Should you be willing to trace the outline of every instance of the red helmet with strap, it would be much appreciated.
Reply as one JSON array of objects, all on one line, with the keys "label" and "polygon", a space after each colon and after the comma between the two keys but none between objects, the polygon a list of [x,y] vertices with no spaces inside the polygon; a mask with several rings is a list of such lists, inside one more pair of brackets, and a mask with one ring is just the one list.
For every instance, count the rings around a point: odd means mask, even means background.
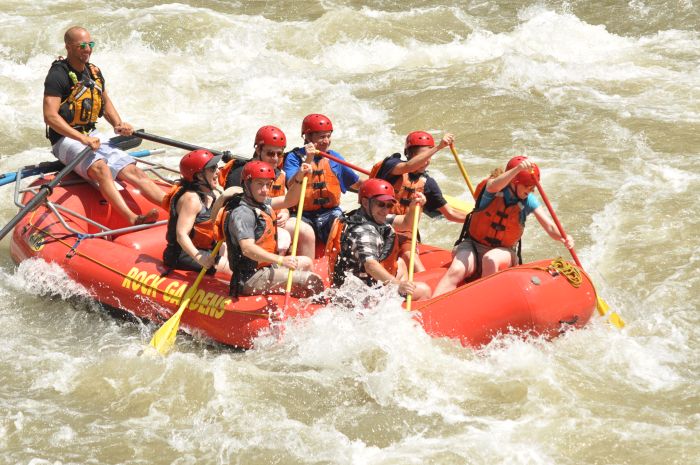
[{"label": "red helmet with strap", "polygon": [[257,160],[253,160],[245,164],[242,173],[242,181],[249,181],[255,179],[269,179],[273,180],[276,178],[274,170],[272,166],[265,162]]},{"label": "red helmet with strap", "polygon": [[215,156],[210,151],[203,149],[199,149],[188,153],[180,160],[180,173],[185,180],[192,182],[196,174],[203,171],[207,168],[214,166],[216,166],[221,158],[221,155]]},{"label": "red helmet with strap", "polygon": [[435,144],[432,135],[424,131],[413,131],[407,135],[405,145],[405,149],[416,146],[424,146],[433,147]]},{"label": "red helmet with strap", "polygon": [[[537,165],[533,163],[533,168],[529,171],[522,170],[515,176],[511,182],[515,185],[521,184],[527,187],[533,186],[540,181],[540,171]],[[527,160],[527,157],[523,156],[515,156],[506,164],[506,171],[517,167],[523,160]]]},{"label": "red helmet with strap", "polygon": [[301,135],[304,136],[307,134],[315,132],[324,132],[333,131],[333,126],[329,118],[321,114],[309,114],[303,119],[301,131]]},{"label": "red helmet with strap", "polygon": [[386,201],[396,201],[394,188],[390,183],[385,180],[376,178],[371,178],[364,181],[360,187],[358,195],[360,201],[364,198]]},{"label": "red helmet with strap", "polygon": [[255,138],[254,147],[265,145],[268,145],[285,148],[286,144],[286,137],[282,130],[274,126],[267,125],[260,128],[257,132]]}]

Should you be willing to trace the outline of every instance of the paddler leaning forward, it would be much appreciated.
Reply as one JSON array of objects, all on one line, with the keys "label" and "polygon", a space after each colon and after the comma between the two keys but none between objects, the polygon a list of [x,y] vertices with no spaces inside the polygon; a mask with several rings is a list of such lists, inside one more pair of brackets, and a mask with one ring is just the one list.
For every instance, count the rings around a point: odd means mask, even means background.
[{"label": "paddler leaning forward", "polygon": [[289,184],[289,189],[285,197],[270,197],[272,185],[275,179],[275,172],[272,166],[259,160],[253,160],[245,165],[241,177],[243,188],[243,193],[236,187],[228,189],[221,195],[226,207],[217,215],[217,229],[221,237],[225,238],[228,250],[228,258],[232,274],[230,291],[233,296],[284,293],[289,270],[294,270],[291,294],[294,297],[307,297],[324,291],[321,277],[311,271],[312,259],[305,256],[284,256],[277,254],[277,230],[275,210],[295,206],[300,198],[302,179],[312,171],[310,165],[304,163]]},{"label": "paddler leaning forward", "polygon": [[363,182],[359,190],[359,198],[360,208],[337,219],[332,227],[326,249],[332,286],[340,286],[344,282],[347,274],[355,275],[368,285],[373,286],[382,283],[386,285],[397,285],[399,294],[403,297],[411,293],[413,300],[429,299],[432,291],[427,284],[420,282],[411,282],[407,280],[407,267],[399,257],[399,247],[396,231],[405,231],[410,229],[417,211],[417,205],[424,205],[426,201],[425,195],[420,192],[412,193],[410,207],[406,215],[396,215],[390,213],[396,202],[394,187],[385,180],[371,178]]}]

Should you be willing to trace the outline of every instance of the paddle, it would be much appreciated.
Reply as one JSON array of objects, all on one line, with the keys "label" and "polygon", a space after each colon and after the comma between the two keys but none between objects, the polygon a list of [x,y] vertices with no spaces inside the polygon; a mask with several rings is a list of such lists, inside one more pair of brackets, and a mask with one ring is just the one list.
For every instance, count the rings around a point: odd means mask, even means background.
[{"label": "paddle", "polygon": [[452,153],[462,175],[464,179],[467,184],[471,194],[474,198],[475,191],[473,186],[470,180],[466,170],[460,159],[454,146],[454,144],[450,144],[450,149]]},{"label": "paddle", "polygon": [[[154,334],[150,342],[150,346],[154,347],[161,355],[165,355],[170,350],[174,344],[182,315],[189,304],[190,301],[196,292],[201,281],[206,273],[207,268],[202,268],[193,284],[187,291],[183,299],[177,312],[166,321]],[[216,256],[220,248],[224,241],[220,240],[215,246],[211,253],[212,256]]]},{"label": "paddle", "polygon": [[[308,177],[304,176],[302,183],[300,197],[297,210],[296,219],[291,249],[291,256],[296,257],[299,233],[302,220],[302,216],[306,189],[307,185]],[[286,310],[288,305],[292,286],[294,269],[289,268],[286,287],[284,304],[283,309]]]},{"label": "paddle", "polygon": [[164,137],[148,133],[141,129],[133,133],[133,137],[135,137],[162,144],[190,151],[203,149],[207,150],[216,156],[222,156],[225,162],[235,158],[235,159],[247,162],[250,158],[234,155],[229,151],[219,151],[211,149]]},{"label": "paddle", "polygon": [[[566,234],[557,216],[554,211],[552,206],[541,185],[535,177],[534,179],[538,190],[547,207],[549,212],[557,227],[561,237],[566,237]],[[618,328],[623,328],[625,324],[621,317],[616,312],[612,311],[609,316],[609,321]],[[609,311],[609,305],[599,296],[597,296],[597,309],[600,315],[603,316]],[[569,249],[569,251],[577,266],[583,270],[582,265],[573,247]]]},{"label": "paddle", "polygon": [[[40,205],[46,199],[62,179],[84,160],[93,153],[91,147],[85,147],[77,156],[60,171],[54,177],[50,182],[41,186],[36,194],[5,226],[0,231],[0,242],[28,213]],[[129,137],[121,136],[111,138],[109,144],[114,146],[123,150],[122,147],[131,148],[138,146],[140,142],[131,141]]]},{"label": "paddle", "polygon": [[[420,205],[416,205],[415,208],[416,208],[415,215],[413,219],[411,239],[411,245],[409,262],[408,275],[408,281],[413,283],[414,267],[417,238],[419,219],[420,219],[421,209]],[[412,294],[408,294],[406,297],[406,307],[407,311],[411,311]]]}]

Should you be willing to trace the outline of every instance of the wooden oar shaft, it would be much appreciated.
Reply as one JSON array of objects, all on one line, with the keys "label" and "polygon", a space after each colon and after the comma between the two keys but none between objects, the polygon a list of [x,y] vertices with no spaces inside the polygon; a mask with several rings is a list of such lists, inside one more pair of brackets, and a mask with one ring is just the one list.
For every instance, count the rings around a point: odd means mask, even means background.
[{"label": "wooden oar shaft", "polygon": [[464,179],[467,184],[471,194],[474,198],[475,191],[467,172],[457,153],[457,152],[453,144],[451,144],[450,149]]},{"label": "wooden oar shaft", "polygon": [[319,151],[320,154],[324,157],[337,162],[338,163],[348,167],[356,171],[369,176],[370,172],[366,170],[344,160],[331,154],[325,152]]},{"label": "wooden oar shaft", "polygon": [[[411,243],[409,263],[408,272],[408,281],[413,283],[417,239],[418,227],[421,211],[420,205],[415,205],[415,213],[413,218],[411,238]],[[409,312],[411,310],[412,294],[408,294],[406,298],[406,308]]]},{"label": "wooden oar shaft", "polygon": [[[566,238],[566,234],[563,227],[558,218],[550,202],[539,181],[535,179],[536,186],[558,230],[562,238]],[[583,269],[582,265],[573,247],[568,249],[577,266]]]},{"label": "wooden oar shaft", "polygon": [[[302,222],[302,218],[305,195],[308,179],[305,175],[302,182],[299,202],[297,208],[296,220],[291,248],[291,256],[296,257],[300,227]],[[288,305],[292,287],[294,270],[289,269],[286,287],[284,304],[283,308],[286,309]]]}]

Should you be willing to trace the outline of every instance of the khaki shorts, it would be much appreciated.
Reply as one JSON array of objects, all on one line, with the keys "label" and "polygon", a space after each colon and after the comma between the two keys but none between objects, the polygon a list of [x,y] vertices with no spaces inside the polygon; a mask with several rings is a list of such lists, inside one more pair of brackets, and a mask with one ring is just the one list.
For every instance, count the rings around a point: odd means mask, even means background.
[{"label": "khaki shorts", "polygon": [[486,246],[470,238],[467,238],[455,247],[452,252],[454,257],[460,250],[473,250],[476,254],[476,265],[479,276],[481,273],[483,256],[487,252],[494,249],[499,248],[509,251],[511,255],[511,266],[514,266],[518,264],[518,257],[515,248],[498,247]]},{"label": "khaki shorts", "polygon": [[[286,290],[289,269],[285,267],[274,265],[258,269],[255,274],[245,282],[240,293],[242,295],[283,294]],[[323,290],[323,284],[321,278],[317,275],[309,271],[303,271],[295,270],[293,274],[291,294],[294,297],[308,297]]]}]

